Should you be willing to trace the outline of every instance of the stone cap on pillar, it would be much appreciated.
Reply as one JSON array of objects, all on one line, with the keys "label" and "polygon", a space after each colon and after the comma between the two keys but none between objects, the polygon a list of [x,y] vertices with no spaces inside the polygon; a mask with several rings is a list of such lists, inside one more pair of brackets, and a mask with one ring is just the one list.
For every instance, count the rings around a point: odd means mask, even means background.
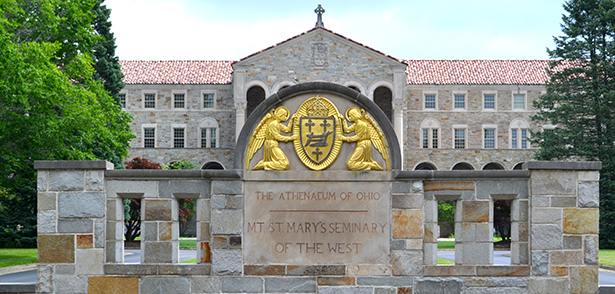
[{"label": "stone cap on pillar", "polygon": [[599,161],[542,161],[531,161],[523,164],[521,169],[534,170],[570,170],[593,171],[599,171],[602,167],[602,163]]},{"label": "stone cap on pillar", "polygon": [[84,160],[81,161],[65,160],[61,160],[57,161],[34,161],[34,168],[37,170],[113,170],[114,166],[112,162],[106,161]]}]

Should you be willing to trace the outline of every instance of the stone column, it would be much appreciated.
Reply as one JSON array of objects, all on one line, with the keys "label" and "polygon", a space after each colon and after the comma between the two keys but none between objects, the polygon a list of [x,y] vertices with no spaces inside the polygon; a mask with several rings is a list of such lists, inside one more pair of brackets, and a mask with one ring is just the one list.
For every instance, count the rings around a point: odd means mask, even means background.
[{"label": "stone column", "polygon": [[196,213],[197,235],[197,263],[211,263],[211,252],[210,248],[211,236],[210,230],[211,212],[211,208],[210,199],[197,199],[195,207]]},{"label": "stone column", "polygon": [[243,127],[245,123],[245,120],[247,101],[245,100],[241,101],[236,101],[234,105],[235,106],[236,116],[236,124],[235,128],[236,136],[236,140],[237,140]]},{"label": "stone column", "polygon": [[141,202],[141,263],[179,263],[179,233],[178,210],[178,204],[177,199],[159,199],[143,198]]},{"label": "stone column", "polygon": [[234,70],[233,75],[233,93],[234,97],[236,116],[236,124],[235,128],[236,136],[236,141],[239,136],[240,132],[243,127],[245,123],[245,113],[247,101],[246,98],[245,80],[246,66],[233,65]]},{"label": "stone column", "polygon": [[455,263],[459,265],[488,265],[493,264],[493,204],[492,200],[473,201],[474,200],[458,200],[456,204],[455,221],[455,235],[456,239],[455,250]]},{"label": "stone column", "polygon": [[242,251],[243,229],[243,182],[239,180],[221,180],[217,179],[212,181],[211,196],[211,221],[210,225],[211,241],[211,251],[212,275],[241,275],[243,272],[243,258]]},{"label": "stone column", "polygon": [[87,277],[103,274],[105,236],[104,232],[105,206],[105,170],[113,169],[113,164],[103,161],[36,161],[35,168],[38,172],[38,180],[37,184],[38,194],[37,200],[38,214],[38,292],[68,293],[87,293]]},{"label": "stone column", "polygon": [[598,187],[600,162],[528,162],[525,166],[531,173],[530,183],[531,201],[529,224],[531,233],[530,238],[531,268],[534,278],[530,280],[530,289],[539,292],[598,293],[598,241],[599,219],[599,191]]},{"label": "stone column", "polygon": [[394,113],[393,122],[394,130],[396,134],[399,144],[402,163],[402,169],[405,169],[404,158],[404,115],[403,117],[405,102],[402,100],[397,100],[397,99],[393,101],[393,115]]},{"label": "stone column", "polygon": [[393,183],[391,225],[392,226],[391,251],[391,260],[392,274],[396,276],[405,276],[420,275],[422,271],[422,266],[424,258],[423,247],[424,237],[429,241],[432,240],[431,236],[425,236],[424,233],[428,235],[429,229],[423,226],[423,207],[424,203],[423,186],[422,182],[417,181],[415,182]]}]

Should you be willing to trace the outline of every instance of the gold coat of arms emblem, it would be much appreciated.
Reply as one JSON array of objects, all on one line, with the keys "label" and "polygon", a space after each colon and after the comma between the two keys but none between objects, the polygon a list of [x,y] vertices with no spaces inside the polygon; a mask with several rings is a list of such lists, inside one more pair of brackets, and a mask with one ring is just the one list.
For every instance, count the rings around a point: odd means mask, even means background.
[{"label": "gold coat of arms emblem", "polygon": [[289,166],[289,160],[280,147],[280,142],[292,142],[293,146],[298,157],[304,165],[313,170],[319,171],[328,168],[337,158],[340,153],[343,142],[355,144],[354,150],[348,159],[346,165],[349,170],[384,170],[372,157],[372,146],[380,153],[385,162],[385,170],[390,170],[390,159],[385,137],[375,120],[364,110],[353,106],[346,110],[346,119],[331,101],[321,96],[316,96],[308,99],[301,104],[296,113],[289,118],[290,112],[284,105],[268,112],[255,129],[249,142],[245,162],[246,171],[250,169],[250,161],[259,149],[263,148],[263,158],[251,170],[287,170]]},{"label": "gold coat of arms emblem", "polygon": [[337,122],[340,114],[335,105],[328,99],[318,96],[307,99],[300,107],[296,113],[298,121],[293,128],[293,135],[299,139],[294,141],[295,150],[300,160],[308,167],[313,170],[323,170],[330,166],[336,159],[341,149],[342,142],[339,137],[342,131],[342,126]]}]

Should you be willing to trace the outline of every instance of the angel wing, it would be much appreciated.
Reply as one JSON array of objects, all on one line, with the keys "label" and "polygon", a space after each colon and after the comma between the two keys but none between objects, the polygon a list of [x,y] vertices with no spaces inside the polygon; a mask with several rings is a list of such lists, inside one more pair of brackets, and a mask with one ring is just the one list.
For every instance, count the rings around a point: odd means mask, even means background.
[{"label": "angel wing", "polygon": [[366,119],[369,130],[370,139],[372,143],[375,147],[380,153],[383,157],[386,163],[386,170],[390,170],[391,166],[390,163],[390,159],[388,150],[388,146],[385,144],[386,140],[383,133],[378,125],[372,117],[366,111],[364,114],[365,119]]},{"label": "angel wing", "polygon": [[248,148],[245,159],[245,170],[249,170],[249,164],[251,160],[254,155],[262,146],[265,140],[267,129],[267,127],[272,121],[274,119],[273,110],[269,113],[263,118],[255,129],[254,128],[253,134],[249,141]]}]

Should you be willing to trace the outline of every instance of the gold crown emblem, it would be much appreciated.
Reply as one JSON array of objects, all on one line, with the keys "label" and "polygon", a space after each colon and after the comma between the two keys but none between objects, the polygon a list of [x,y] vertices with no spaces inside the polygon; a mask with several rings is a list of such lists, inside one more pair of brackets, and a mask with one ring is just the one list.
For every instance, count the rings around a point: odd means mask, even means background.
[{"label": "gold crown emblem", "polygon": [[329,111],[327,107],[320,98],[322,97],[316,97],[316,99],[307,107],[306,112],[309,117],[325,117],[327,116]]}]

